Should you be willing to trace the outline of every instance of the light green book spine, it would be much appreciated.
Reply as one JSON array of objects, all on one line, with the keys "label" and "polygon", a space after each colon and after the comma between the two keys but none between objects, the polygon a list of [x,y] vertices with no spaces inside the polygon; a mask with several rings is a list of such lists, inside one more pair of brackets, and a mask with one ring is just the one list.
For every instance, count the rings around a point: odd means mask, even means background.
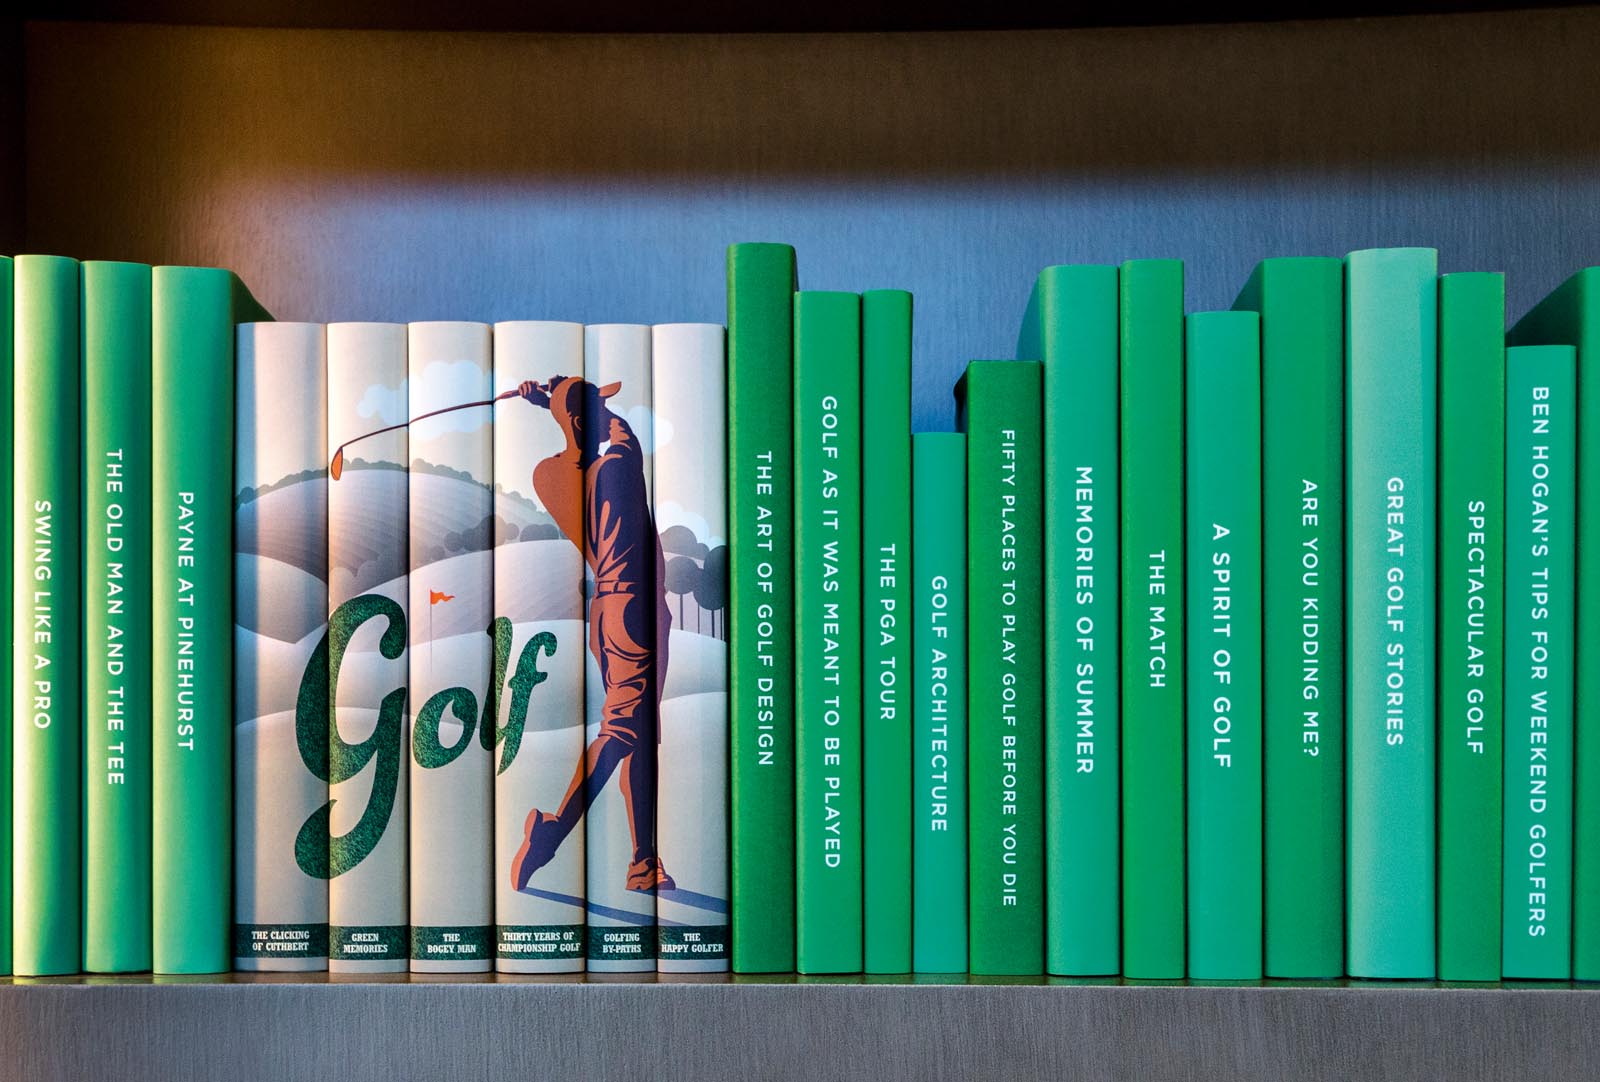
[{"label": "light green book spine", "polygon": [[77,261],[53,256],[19,256],[15,261],[14,483],[13,541],[17,582],[13,612],[13,824],[12,965],[18,976],[76,973],[81,968],[81,711],[82,647],[81,633],[80,276]]},{"label": "light green book spine", "polygon": [[84,878],[83,901],[84,968],[91,972],[145,971],[151,967],[151,689],[150,590],[151,472],[151,270],[148,265],[92,261],[81,264],[82,290],[85,551],[84,556]]},{"label": "light green book spine", "polygon": [[1347,475],[1348,540],[1347,727],[1347,972],[1356,977],[1432,978],[1436,971],[1435,733],[1437,254],[1431,248],[1353,251],[1346,259]]},{"label": "light green book spine", "polygon": [[1118,272],[1115,266],[1055,266],[1039,273],[1019,335],[1018,356],[1043,361],[1043,427],[1045,626],[1045,788],[1047,972],[1065,975],[1101,975],[1119,972],[1121,932],[1119,767],[1118,446]]},{"label": "light green book spine", "polygon": [[799,973],[856,973],[863,968],[862,685],[862,531],[861,301],[857,293],[801,292],[794,299],[795,355],[795,571],[797,961]]},{"label": "light green book spine", "polygon": [[1263,975],[1263,866],[1262,548],[1260,322],[1256,312],[1204,312],[1188,316],[1186,346],[1186,446],[1188,666],[1187,807],[1188,975],[1197,980],[1251,980]]},{"label": "light green book spine", "polygon": [[1044,828],[1042,452],[1041,364],[1028,361],[971,361],[956,389],[959,419],[967,437],[968,518],[969,962],[971,973],[985,975],[1038,975],[1044,969]]},{"label": "light green book spine", "polygon": [[328,613],[327,566],[327,387],[324,325],[318,323],[242,323],[237,331],[234,526],[234,905],[233,956],[235,969],[303,972],[327,969],[329,892],[326,835],[305,830],[329,801],[326,656]]},{"label": "light green book spine", "polygon": [[1344,467],[1343,268],[1339,259],[1310,257],[1265,259],[1255,269],[1233,308],[1258,312],[1261,322],[1262,482],[1264,612],[1264,839],[1265,973],[1273,977],[1333,977],[1344,969]]},{"label": "light green book spine", "polygon": [[231,272],[214,268],[156,267],[152,275],[152,875],[153,967],[157,973],[209,973],[227,971],[231,958],[232,802],[233,462],[235,323],[269,319]]},{"label": "light green book spine", "polygon": [[[13,570],[0,576],[0,613],[4,614],[6,658],[0,666],[0,702],[12,705],[14,692],[13,669],[16,657],[12,627],[14,594],[12,584],[17,568],[12,563],[14,523],[22,519],[14,502],[14,467],[0,467],[0,553],[4,558],[0,565]],[[12,973],[12,749],[10,739],[0,739],[0,974]],[[13,301],[14,266],[12,258],[0,256],[0,436],[6,447],[15,447],[13,403],[14,353],[14,324]]]},{"label": "light green book spine", "polygon": [[968,793],[967,673],[966,439],[957,433],[918,433],[912,436],[912,511],[913,657],[911,671],[914,695],[912,890],[913,970],[919,973],[964,973],[968,966],[967,875]]},{"label": "light green book spine", "polygon": [[1122,773],[1122,973],[1130,978],[1180,979],[1185,973],[1184,854],[1184,595],[1183,442],[1184,380],[1183,264],[1176,260],[1137,260],[1120,268],[1121,437]]},{"label": "light green book spine", "polygon": [[877,290],[862,294],[862,416],[872,420],[862,429],[862,469],[863,575],[863,639],[864,961],[867,973],[908,973],[912,966],[912,865],[911,514],[912,492],[910,423],[912,295],[899,290]]},{"label": "light green book spine", "polygon": [[1505,977],[1566,980],[1571,977],[1572,887],[1574,803],[1574,591],[1576,515],[1576,351],[1568,345],[1510,347],[1506,352],[1506,543],[1504,874],[1502,964]]},{"label": "light green book spine", "polygon": [[1504,336],[1505,284],[1501,274],[1466,273],[1441,276],[1439,283],[1439,557],[1438,971],[1443,980],[1494,981],[1501,977],[1502,812],[1504,714],[1506,378]]},{"label": "light green book spine", "polygon": [[795,250],[784,244],[733,244],[727,252],[728,370],[728,477],[730,524],[730,871],[733,971],[742,973],[785,972],[795,969],[795,807],[793,445],[793,294],[797,287]]},{"label": "light green book spine", "polygon": [[[1573,879],[1573,978],[1580,980],[1600,980],[1600,739],[1584,739],[1581,732],[1576,742],[1575,833]],[[1576,346],[1579,368],[1593,368],[1600,356],[1600,267],[1590,267],[1575,273],[1525,315],[1507,335],[1507,345],[1562,344]],[[1577,664],[1575,718],[1600,718],[1600,665],[1595,659],[1600,646],[1600,499],[1579,499],[1577,511],[1576,622]],[[1577,411],[1578,432],[1592,435],[1578,441],[1577,476],[1582,479],[1600,478],[1600,440],[1591,436],[1600,432],[1600,379],[1579,380]]]}]

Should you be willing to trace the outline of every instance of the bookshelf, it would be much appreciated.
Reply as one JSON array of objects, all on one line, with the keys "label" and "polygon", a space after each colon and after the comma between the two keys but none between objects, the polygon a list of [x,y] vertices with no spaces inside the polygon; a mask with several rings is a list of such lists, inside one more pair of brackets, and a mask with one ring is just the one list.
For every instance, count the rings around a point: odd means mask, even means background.
[{"label": "bookshelf", "polygon": [[[1600,150],[1594,136],[1600,10],[1451,11],[1395,18],[1241,23],[1227,6],[1202,13],[1210,25],[1095,26],[1105,18],[1060,16],[1067,30],[938,7],[874,24],[836,7],[794,25],[758,25],[731,6],[678,22],[633,5],[577,26],[488,4],[426,4],[403,16],[354,0],[321,8],[236,3],[210,9],[175,1],[135,16],[113,3],[34,13],[110,20],[0,24],[0,249],[233,266],[281,318],[722,320],[724,245],[738,239],[792,241],[808,288],[902,286],[917,294],[915,426],[949,427],[951,384],[965,359],[1008,354],[1032,275],[1046,263],[1179,254],[1188,260],[1190,308],[1225,307],[1257,258],[1416,242],[1439,246],[1442,270],[1505,269],[1513,318],[1575,268],[1600,260]],[[0,1058],[28,1078],[275,1078],[447,1076],[494,1062],[562,1076],[913,1078],[995,1075],[1169,1078],[1589,1077],[1600,1058],[1600,993],[1561,986],[1481,989],[1379,984],[1185,987],[1081,983],[968,985],[862,981],[370,982],[242,979],[14,982],[0,987]],[[501,32],[532,29],[719,31],[558,36]],[[1319,5],[1316,13],[1366,14],[1367,5]],[[821,34],[859,27],[917,32]]]}]

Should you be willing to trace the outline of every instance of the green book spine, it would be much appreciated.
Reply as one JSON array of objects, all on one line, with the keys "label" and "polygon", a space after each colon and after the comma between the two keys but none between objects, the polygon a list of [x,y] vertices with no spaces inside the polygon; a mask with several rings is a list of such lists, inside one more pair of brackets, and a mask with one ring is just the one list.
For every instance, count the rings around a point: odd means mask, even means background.
[{"label": "green book spine", "polygon": [[730,802],[732,965],[734,972],[786,972],[795,969],[795,847],[794,647],[793,424],[793,294],[797,287],[795,251],[788,245],[755,243],[731,245],[727,255],[728,327],[728,463],[730,519]]},{"label": "green book spine", "polygon": [[861,603],[861,301],[856,293],[800,292],[794,298],[795,572],[797,967],[801,973],[855,973],[863,968],[863,897],[861,725],[862,680]]},{"label": "green book spine", "polygon": [[1346,258],[1347,466],[1347,718],[1348,752],[1347,785],[1347,972],[1356,977],[1431,978],[1435,975],[1435,614],[1437,254],[1430,248],[1359,250]]},{"label": "green book spine", "polygon": [[1575,627],[1574,578],[1576,518],[1576,352],[1571,346],[1525,346],[1508,349],[1505,356],[1506,534],[1504,875],[1502,964],[1505,977],[1567,980],[1571,977],[1573,830]]},{"label": "green book spine", "polygon": [[[0,702],[11,704],[14,687],[12,673],[16,658],[12,628],[14,595],[12,585],[17,569],[12,562],[14,522],[21,520],[13,501],[14,487],[14,467],[0,467],[0,546],[1,566],[14,568],[12,572],[0,576],[0,613],[4,613],[5,643],[4,663],[0,665]],[[0,738],[0,976],[12,973],[12,850],[11,797],[12,783],[11,742]],[[14,319],[13,306],[14,265],[12,258],[0,256],[0,437],[6,447],[14,447],[13,384]]]},{"label": "green book spine", "polygon": [[1056,975],[1105,975],[1119,972],[1121,931],[1119,769],[1118,444],[1118,272],[1115,266],[1055,266],[1040,272],[1019,335],[1018,356],[1043,361],[1044,618],[1045,703],[1046,969]]},{"label": "green book spine", "polygon": [[152,608],[152,962],[158,973],[213,973],[227,970],[231,959],[233,482],[235,323],[269,319],[230,272],[214,268],[156,267],[152,274]]},{"label": "green book spine", "polygon": [[80,749],[82,660],[80,568],[81,525],[79,264],[74,260],[48,256],[18,256],[14,265],[14,543],[18,587],[14,599],[13,776],[12,965],[18,976],[76,973],[81,967]]},{"label": "green book spine", "polygon": [[1505,287],[1503,274],[1467,273],[1442,276],[1439,282],[1439,721],[1438,778],[1438,974],[1444,980],[1492,981],[1501,978],[1501,853],[1504,719],[1503,702],[1505,607],[1505,513],[1506,385],[1504,338]]},{"label": "green book spine", "polygon": [[94,261],[82,263],[82,293],[85,553],[84,557],[84,878],[83,901],[84,968],[91,972],[144,971],[151,967],[151,776],[150,589],[151,467],[150,463],[151,271],[148,265]]},{"label": "green book spine", "polygon": [[912,966],[912,853],[911,532],[912,476],[910,423],[912,295],[901,290],[876,290],[862,296],[862,415],[872,421],[862,429],[862,459],[872,467],[862,471],[863,591],[863,748],[864,968],[869,973],[908,973]]},{"label": "green book spine", "polygon": [[969,968],[976,975],[1040,975],[1044,966],[1043,598],[1041,364],[1027,361],[978,361],[970,363],[957,388],[958,410],[967,439],[968,516],[969,922]]},{"label": "green book spine", "polygon": [[1121,426],[1122,782],[1122,972],[1130,978],[1180,979],[1185,973],[1184,854],[1184,630],[1183,409],[1183,264],[1176,260],[1142,260],[1125,263],[1120,270]]},{"label": "green book spine", "polygon": [[918,433],[912,437],[912,522],[914,749],[911,758],[914,765],[913,912],[913,970],[920,973],[963,973],[968,966],[967,787],[968,756],[967,675],[966,439],[955,433]]},{"label": "green book spine", "polygon": [[[1600,739],[1588,740],[1581,731],[1576,744],[1576,797],[1573,884],[1573,978],[1581,980],[1600,980]],[[1519,321],[1506,338],[1509,345],[1564,344],[1576,346],[1579,366],[1594,365],[1600,357],[1600,267],[1591,267],[1574,274]],[[1576,669],[1575,718],[1600,718],[1600,664],[1593,659],[1600,646],[1600,499],[1578,500],[1576,588],[1576,643],[1581,662]],[[1600,433],[1600,379],[1579,380],[1577,412],[1579,433]],[[1587,438],[1579,440],[1577,470],[1579,478],[1600,477],[1600,439]]]},{"label": "green book spine", "polygon": [[1344,973],[1344,678],[1343,674],[1344,594],[1344,382],[1342,261],[1330,258],[1278,258],[1259,263],[1233,307],[1259,313],[1261,321],[1262,482],[1264,612],[1265,834],[1264,856],[1265,974],[1275,977],[1331,977]]},{"label": "green book spine", "polygon": [[1188,638],[1187,821],[1188,975],[1200,979],[1250,980],[1263,976],[1263,853],[1262,548],[1260,320],[1253,311],[1205,312],[1188,317],[1186,344],[1186,525]]}]

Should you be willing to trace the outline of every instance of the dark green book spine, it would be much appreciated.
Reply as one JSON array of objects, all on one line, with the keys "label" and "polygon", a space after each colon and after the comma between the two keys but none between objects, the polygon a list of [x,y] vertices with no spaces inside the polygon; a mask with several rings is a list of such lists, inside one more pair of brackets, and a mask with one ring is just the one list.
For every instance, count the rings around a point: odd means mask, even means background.
[{"label": "dark green book spine", "polygon": [[[1573,978],[1580,980],[1600,980],[1600,739],[1581,739],[1576,742],[1576,777],[1575,846],[1573,876]],[[1579,368],[1600,363],[1600,267],[1591,267],[1575,273],[1520,320],[1507,336],[1508,345],[1561,344],[1576,346]],[[1579,499],[1577,508],[1576,623],[1577,672],[1574,709],[1576,718],[1600,718],[1600,665],[1593,659],[1600,646],[1600,499]],[[1578,441],[1577,477],[1600,478],[1600,441],[1591,435],[1600,431],[1600,379],[1583,379],[1578,383],[1577,430],[1592,436]]]},{"label": "dark green book spine", "polygon": [[84,968],[91,972],[144,971],[151,966],[150,701],[150,460],[151,270],[148,265],[93,261],[82,264],[82,315],[84,378],[84,658]]},{"label": "dark green book spine", "polygon": [[912,295],[900,290],[875,290],[862,294],[862,417],[872,419],[862,429],[862,469],[863,591],[863,640],[864,968],[869,973],[905,973],[912,968],[912,868],[911,513],[912,492],[910,423]]},{"label": "dark green book spine", "polygon": [[1446,980],[1494,981],[1501,977],[1502,807],[1504,712],[1506,382],[1504,336],[1505,287],[1503,275],[1487,273],[1446,274],[1439,281],[1439,576],[1438,925],[1439,977]]},{"label": "dark green book spine", "polygon": [[17,976],[76,973],[81,967],[81,606],[80,275],[77,261],[54,256],[20,256],[15,260],[14,499],[13,541],[17,582],[13,612],[13,824],[12,964]]},{"label": "dark green book spine", "polygon": [[1176,260],[1141,260],[1124,263],[1120,272],[1121,431],[1122,777],[1122,853],[1123,943],[1122,972],[1129,977],[1156,979],[1182,978],[1185,972],[1184,855],[1184,672],[1183,367],[1184,361],[1183,264]]},{"label": "dark green book spine", "polygon": [[974,361],[957,386],[958,410],[967,436],[969,633],[969,968],[975,974],[1041,974],[1044,965],[1043,616],[1041,364],[1027,361]]},{"label": "dark green book spine", "polygon": [[913,893],[913,969],[920,973],[962,973],[968,967],[967,870],[968,807],[966,468],[966,437],[952,433],[919,433],[913,436],[913,559],[914,621],[912,669],[915,687]]},{"label": "dark green book spine", "polygon": [[[0,576],[0,609],[5,629],[5,656],[0,668],[0,703],[12,704],[14,691],[13,670],[16,659],[14,635],[12,631],[14,592],[11,584],[22,569],[13,563],[13,526],[20,518],[14,499],[14,466],[0,467],[0,565],[11,570]],[[12,973],[12,749],[10,740],[0,738],[0,976]],[[15,447],[13,382],[14,376],[13,259],[0,256],[0,437],[6,447]]]},{"label": "dark green book spine", "polygon": [[232,725],[233,413],[236,322],[269,319],[230,272],[214,268],[156,267],[152,275],[152,887],[152,963],[158,973],[211,973],[227,971],[231,961],[232,799]]},{"label": "dark green book spine", "polygon": [[730,520],[730,686],[731,690],[730,783],[732,967],[735,972],[785,972],[795,969],[795,814],[793,458],[793,295],[797,287],[795,251],[789,245],[756,243],[731,245],[727,255],[728,319],[728,463]]},{"label": "dark green book spine", "polygon": [[1188,638],[1187,821],[1188,974],[1193,979],[1259,980],[1263,973],[1263,789],[1261,416],[1259,317],[1253,312],[1204,312],[1188,316],[1186,346],[1186,525]]},{"label": "dark green book spine", "polygon": [[1343,273],[1340,259],[1270,258],[1257,266],[1233,307],[1259,313],[1261,321],[1262,480],[1264,611],[1264,856],[1265,974],[1275,977],[1333,977],[1344,969],[1344,641],[1344,436]]},{"label": "dark green book spine", "polygon": [[1436,971],[1435,721],[1437,301],[1436,251],[1415,248],[1354,251],[1346,259],[1348,592],[1347,712],[1348,973],[1354,977],[1432,978]]},{"label": "dark green book spine", "polygon": [[797,969],[803,973],[857,973],[863,968],[862,738],[861,301],[854,293],[800,292],[794,298],[795,382],[795,619],[796,723]]},{"label": "dark green book spine", "polygon": [[1055,266],[1039,273],[1018,342],[1018,356],[1042,360],[1045,619],[1045,699],[1046,969],[1055,975],[1113,974],[1119,972],[1121,931],[1119,770],[1118,445],[1118,272],[1115,266]]},{"label": "dark green book spine", "polygon": [[1574,739],[1574,591],[1576,515],[1576,352],[1571,346],[1518,346],[1505,351],[1506,457],[1505,792],[1502,967],[1505,977],[1566,980],[1571,977]]}]

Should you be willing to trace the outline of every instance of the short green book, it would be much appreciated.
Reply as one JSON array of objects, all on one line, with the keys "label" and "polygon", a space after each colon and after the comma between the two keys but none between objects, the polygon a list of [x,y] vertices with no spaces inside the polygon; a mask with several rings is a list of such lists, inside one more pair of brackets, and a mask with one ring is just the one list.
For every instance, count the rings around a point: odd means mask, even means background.
[{"label": "short green book", "polygon": [[[1573,884],[1573,978],[1580,980],[1600,980],[1600,740],[1578,739],[1576,750],[1576,797]],[[1507,345],[1560,344],[1576,346],[1579,368],[1594,365],[1600,356],[1600,267],[1589,267],[1571,276],[1520,320],[1507,335]],[[1578,657],[1589,660],[1600,642],[1600,499],[1580,499],[1577,510],[1576,637]],[[1600,665],[1587,660],[1577,666],[1574,716],[1584,718],[1600,717]],[[1579,381],[1577,411],[1579,432],[1600,433],[1600,380],[1588,379]],[[1600,439],[1588,438],[1579,440],[1577,470],[1579,478],[1600,477]]]},{"label": "short green book", "polygon": [[967,436],[969,856],[969,969],[981,975],[1037,975],[1044,969],[1044,825],[1042,461],[1041,364],[1030,361],[973,361],[956,387],[959,420]]},{"label": "short green book", "polygon": [[875,290],[862,294],[862,416],[871,420],[861,431],[863,468],[861,472],[863,568],[863,747],[864,969],[870,973],[905,973],[912,968],[912,831],[911,554],[912,476],[910,423],[912,295],[902,290]]},{"label": "short green book", "polygon": [[856,973],[863,967],[861,532],[861,301],[857,293],[799,292],[794,299],[795,357],[795,615],[796,725],[797,967],[800,973]]},{"label": "short green book", "polygon": [[[13,570],[0,576],[0,613],[6,628],[6,657],[0,668],[0,702],[11,704],[14,688],[12,675],[15,658],[10,629],[14,615],[12,582],[16,570],[11,559],[13,548],[13,526],[19,517],[13,501],[14,485],[14,467],[0,467],[0,558],[0,565]],[[11,819],[12,751],[10,740],[0,739],[0,974],[12,973],[12,823]],[[14,264],[10,257],[0,256],[0,436],[5,446],[14,447],[13,382],[14,321],[13,302]]]},{"label": "short green book", "polygon": [[914,695],[912,893],[913,970],[919,973],[963,973],[968,968],[967,785],[968,755],[967,676],[966,438],[956,433],[918,433],[912,436],[913,656],[911,671]]},{"label": "short green book", "polygon": [[1430,248],[1353,251],[1346,259],[1347,479],[1347,739],[1347,971],[1352,977],[1432,978],[1436,973],[1435,753],[1437,253]]},{"label": "short green book", "polygon": [[1344,475],[1343,269],[1338,258],[1269,258],[1259,263],[1232,307],[1261,315],[1262,485],[1264,614],[1264,844],[1265,974],[1274,977],[1333,977],[1344,969],[1344,666]]},{"label": "short green book", "polygon": [[1036,280],[1019,336],[1017,356],[1043,361],[1044,622],[1045,708],[1046,969],[1055,975],[1098,975],[1119,973],[1121,933],[1119,732],[1120,654],[1118,590],[1118,425],[1119,373],[1118,272],[1116,266],[1055,266],[1044,269]]},{"label": "short green book", "polygon": [[795,250],[784,244],[748,243],[731,245],[727,255],[728,378],[728,489],[730,524],[730,844],[732,967],[736,973],[785,972],[795,969],[795,846],[793,431],[793,296],[797,287]]},{"label": "short green book", "polygon": [[233,624],[232,573],[235,324],[270,319],[231,272],[215,268],[156,267],[152,276],[152,719],[152,964],[157,973],[211,973],[227,971],[231,961]]},{"label": "short green book", "polygon": [[81,266],[84,389],[83,425],[85,545],[84,550],[84,874],[83,897],[84,968],[90,972],[145,971],[151,967],[151,692],[150,585],[151,465],[150,461],[151,267],[143,264],[89,261]]},{"label": "short green book", "polygon": [[1122,264],[1119,277],[1121,482],[1122,774],[1122,973],[1130,978],[1179,979],[1185,974],[1184,851],[1184,547],[1183,456],[1184,369],[1183,263],[1177,260],[1138,260]]},{"label": "short green book", "polygon": [[80,264],[66,257],[19,255],[14,262],[13,544],[17,587],[13,598],[12,851],[12,966],[18,976],[76,973],[81,969],[81,771],[82,594],[80,586],[82,529],[80,302]]},{"label": "short green book", "polygon": [[1438,971],[1443,980],[1494,981],[1501,977],[1502,811],[1504,710],[1506,383],[1504,334],[1505,276],[1491,272],[1442,275],[1439,282],[1439,526]]},{"label": "short green book", "polygon": [[1503,897],[1502,969],[1504,977],[1566,980],[1571,977],[1574,768],[1575,605],[1573,589],[1576,523],[1576,350],[1568,345],[1510,347],[1505,355],[1505,566],[1506,570]]}]

